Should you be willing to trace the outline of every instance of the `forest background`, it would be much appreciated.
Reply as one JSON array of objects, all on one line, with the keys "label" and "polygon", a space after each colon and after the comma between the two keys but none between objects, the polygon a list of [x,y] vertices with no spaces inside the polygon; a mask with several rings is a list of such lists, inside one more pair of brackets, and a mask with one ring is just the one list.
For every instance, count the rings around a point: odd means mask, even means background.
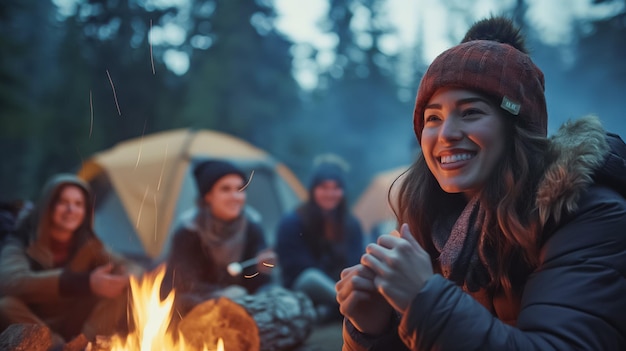
[{"label": "forest background", "polygon": [[[45,179],[56,172],[75,172],[86,158],[121,141],[174,128],[205,128],[229,133],[263,149],[288,166],[306,185],[313,158],[321,153],[335,152],[350,163],[348,197],[353,202],[376,173],[410,163],[418,148],[411,128],[414,96],[423,73],[432,59],[424,55],[427,33],[424,8],[430,1],[421,1],[413,17],[419,32],[411,46],[389,51],[389,41],[398,35],[397,22],[385,11],[387,0],[328,0],[327,13],[318,23],[319,31],[333,38],[329,52],[307,42],[297,42],[276,27],[277,11],[272,0],[77,0],[69,7],[59,7],[61,0],[4,0],[0,2],[0,151],[0,200],[35,199]],[[528,14],[538,1],[499,1],[490,12],[510,16],[521,26],[528,37],[533,59],[545,73],[551,132],[568,119],[591,113],[598,114],[608,129],[626,136],[624,102],[626,95],[626,0],[588,0],[590,7],[612,8],[605,15],[573,20],[571,38],[554,44],[542,39],[549,34],[529,20]],[[461,0],[439,0],[438,5],[446,8],[450,42],[457,43],[470,24],[482,15],[473,10],[472,2]],[[176,28],[180,40],[164,40],[168,29]],[[187,66],[182,70],[175,65],[182,57]],[[303,83],[302,72],[307,72],[309,85]],[[569,1],[557,1],[567,7]]]}]

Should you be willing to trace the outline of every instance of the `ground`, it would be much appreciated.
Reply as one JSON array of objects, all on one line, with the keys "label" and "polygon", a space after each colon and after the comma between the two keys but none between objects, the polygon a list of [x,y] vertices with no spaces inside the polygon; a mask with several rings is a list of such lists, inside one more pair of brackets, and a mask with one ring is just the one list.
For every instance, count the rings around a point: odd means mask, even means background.
[{"label": "ground", "polygon": [[342,323],[339,321],[319,326],[316,326],[312,333],[303,345],[296,350],[299,351],[340,351],[342,347]]}]

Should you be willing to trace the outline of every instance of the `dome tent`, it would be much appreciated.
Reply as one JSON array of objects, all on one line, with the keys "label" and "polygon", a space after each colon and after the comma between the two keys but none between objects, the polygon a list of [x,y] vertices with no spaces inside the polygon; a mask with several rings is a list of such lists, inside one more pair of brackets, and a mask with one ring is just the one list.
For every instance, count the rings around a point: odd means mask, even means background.
[{"label": "dome tent", "polygon": [[227,134],[208,130],[177,129],[153,134],[121,142],[107,150],[97,153],[83,163],[77,174],[90,183],[95,194],[95,212],[94,227],[98,236],[115,251],[129,257],[141,260],[152,261],[166,255],[169,245],[169,238],[176,224],[176,219],[184,212],[193,207],[198,196],[192,173],[195,163],[209,159],[223,159],[234,163],[250,176],[251,180],[246,189],[248,210],[264,229],[268,244],[272,244],[276,226],[281,216],[300,202],[306,195],[306,191],[297,178],[286,166],[275,159],[268,153],[242,140]]}]

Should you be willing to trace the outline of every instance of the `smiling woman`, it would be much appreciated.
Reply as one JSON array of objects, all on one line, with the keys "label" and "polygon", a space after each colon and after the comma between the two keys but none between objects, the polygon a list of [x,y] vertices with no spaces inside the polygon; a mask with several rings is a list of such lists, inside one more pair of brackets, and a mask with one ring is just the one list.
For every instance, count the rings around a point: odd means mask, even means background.
[{"label": "smiling woman", "polygon": [[103,336],[126,332],[126,296],[129,274],[141,274],[141,269],[109,251],[96,236],[92,228],[93,214],[90,186],[72,174],[60,174],[51,178],[45,185],[36,208],[18,224],[18,230],[14,237],[9,235],[0,252],[0,295],[0,330],[4,330],[9,324],[24,323],[45,325],[52,331],[54,347],[58,347],[67,341],[82,334],[92,341],[99,335]]},{"label": "smiling woman", "polygon": [[623,233],[626,220],[626,145],[617,135],[606,132],[596,117],[586,117],[564,124],[554,137],[547,138],[547,117],[543,73],[527,55],[522,35],[508,18],[494,17],[477,22],[466,34],[462,42],[439,55],[425,73],[418,90],[413,119],[414,131],[423,148],[403,180],[397,205],[399,229],[379,237],[376,243],[368,245],[359,263],[344,270],[336,287],[340,309],[344,316],[344,350],[588,350],[626,350],[626,320],[621,311],[626,310],[626,237]]}]

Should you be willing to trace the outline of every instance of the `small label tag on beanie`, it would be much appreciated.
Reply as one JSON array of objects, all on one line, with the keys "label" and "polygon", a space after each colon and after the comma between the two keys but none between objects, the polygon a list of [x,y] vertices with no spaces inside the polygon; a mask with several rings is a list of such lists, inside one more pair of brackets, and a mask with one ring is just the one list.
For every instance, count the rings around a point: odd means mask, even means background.
[{"label": "small label tag on beanie", "polygon": [[506,96],[504,96],[501,103],[500,107],[514,115],[518,115],[520,110],[521,104],[513,101]]}]

